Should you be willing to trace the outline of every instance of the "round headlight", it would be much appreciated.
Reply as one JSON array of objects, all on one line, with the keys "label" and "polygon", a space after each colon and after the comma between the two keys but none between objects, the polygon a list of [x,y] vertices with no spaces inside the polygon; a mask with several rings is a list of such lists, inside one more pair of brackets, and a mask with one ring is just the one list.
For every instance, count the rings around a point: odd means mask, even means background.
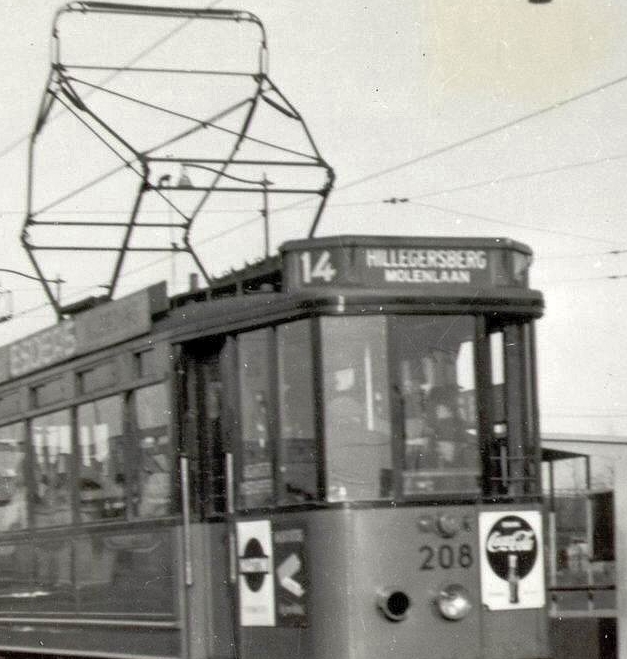
[{"label": "round headlight", "polygon": [[452,514],[444,513],[438,517],[436,524],[438,532],[445,538],[450,538],[456,535],[461,530],[461,519],[457,516]]},{"label": "round headlight", "polygon": [[461,585],[454,584],[447,586],[440,591],[436,598],[436,604],[439,612],[445,619],[454,621],[463,619],[467,616],[472,607],[469,592]]}]

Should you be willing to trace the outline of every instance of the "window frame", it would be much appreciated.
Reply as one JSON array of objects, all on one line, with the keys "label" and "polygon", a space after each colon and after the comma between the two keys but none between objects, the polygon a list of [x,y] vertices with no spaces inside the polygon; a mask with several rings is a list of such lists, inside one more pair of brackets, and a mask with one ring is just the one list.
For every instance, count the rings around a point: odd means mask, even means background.
[{"label": "window frame", "polygon": [[[485,311],[460,312],[426,311],[421,313],[372,313],[367,316],[384,318],[386,331],[385,346],[388,366],[389,410],[391,431],[392,495],[388,498],[367,499],[372,504],[391,502],[416,503],[432,501],[472,501],[527,500],[539,496],[538,464],[540,452],[538,427],[534,340],[534,319],[530,316],[523,317],[498,315],[495,322],[492,315]],[[231,335],[235,349],[230,362],[236,370],[231,386],[231,393],[234,397],[234,417],[227,423],[233,440],[230,444],[234,458],[233,487],[235,491],[234,506],[237,511],[259,510],[307,505],[334,505],[327,497],[328,470],[326,452],[324,386],[322,319],[341,316],[333,313],[321,313],[252,328]],[[472,318],[474,329],[472,340],[473,356],[472,375],[474,379],[477,454],[479,487],[455,492],[404,494],[402,478],[404,447],[402,443],[402,413],[394,390],[397,377],[394,373],[398,353],[390,320],[392,316],[414,317],[425,316],[439,317],[456,316]],[[284,494],[285,480],[281,471],[283,452],[280,425],[278,381],[279,375],[277,334],[279,326],[306,319],[310,329],[309,353],[312,361],[313,398],[317,494],[312,501],[288,502]],[[271,459],[274,484],[272,501],[268,505],[245,507],[239,494],[242,471],[242,440],[238,337],[256,329],[270,330],[269,350],[270,414]],[[508,404],[507,413],[519,436],[524,438],[525,453],[524,457],[525,483],[523,489],[496,495],[490,485],[493,469],[490,460],[490,448],[494,402],[492,398],[490,336],[496,325],[509,328],[507,341],[516,345],[509,347],[509,356],[504,360],[505,390],[510,401],[515,401],[520,391],[526,401]],[[364,317],[358,313],[350,313],[341,317]],[[359,503],[367,500],[351,499],[347,503]],[[530,455],[529,450],[535,446],[536,456]]]},{"label": "window frame", "polygon": [[[535,320],[531,317],[501,317],[489,320],[486,316],[482,341],[484,346],[485,364],[481,372],[483,384],[485,424],[484,437],[484,498],[491,501],[520,501],[541,498],[541,449],[539,425],[537,379],[535,349]],[[505,436],[499,443],[494,433],[494,425],[499,422],[493,389],[491,335],[502,331],[503,341],[501,361],[503,365],[503,409],[506,425]],[[503,461],[507,467],[504,474],[495,451],[497,443],[505,449]]]}]

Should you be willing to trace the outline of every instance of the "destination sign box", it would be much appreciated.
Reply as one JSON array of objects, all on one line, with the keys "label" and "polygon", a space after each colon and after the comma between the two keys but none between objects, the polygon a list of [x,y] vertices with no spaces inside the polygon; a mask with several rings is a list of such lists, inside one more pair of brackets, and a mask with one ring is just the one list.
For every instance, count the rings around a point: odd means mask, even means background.
[{"label": "destination sign box", "polygon": [[504,239],[484,239],[363,237],[325,238],[287,243],[283,248],[287,290],[325,286],[357,286],[375,289],[380,288],[455,285],[464,287],[483,288],[498,286],[527,286],[527,271],[531,258],[530,250],[526,246]]},{"label": "destination sign box", "polygon": [[162,307],[165,297],[165,284],[160,284],[82,313],[72,319],[66,320],[6,346],[0,348],[0,382],[27,374],[65,360],[148,332],[151,328],[152,312]]}]

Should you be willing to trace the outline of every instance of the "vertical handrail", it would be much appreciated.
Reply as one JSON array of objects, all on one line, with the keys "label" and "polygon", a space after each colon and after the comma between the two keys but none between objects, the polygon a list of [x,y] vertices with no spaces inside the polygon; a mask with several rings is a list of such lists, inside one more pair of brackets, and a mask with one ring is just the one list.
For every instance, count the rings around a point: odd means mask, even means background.
[{"label": "vertical handrail", "polygon": [[189,484],[189,461],[187,455],[184,454],[180,456],[180,469],[181,481],[182,503],[183,531],[184,580],[187,587],[193,586],[193,571],[191,557],[192,553],[191,548],[191,526],[190,507]]}]

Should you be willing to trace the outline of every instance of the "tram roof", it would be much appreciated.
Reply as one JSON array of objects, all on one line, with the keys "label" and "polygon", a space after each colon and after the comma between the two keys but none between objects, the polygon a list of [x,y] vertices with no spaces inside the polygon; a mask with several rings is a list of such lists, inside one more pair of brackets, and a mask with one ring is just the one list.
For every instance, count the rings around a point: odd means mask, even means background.
[{"label": "tram roof", "polygon": [[177,342],[192,340],[206,334],[231,331],[301,317],[313,313],[479,313],[492,311],[503,315],[540,317],[543,307],[542,294],[527,287],[527,274],[531,253],[527,246],[505,238],[485,238],[374,236],[346,235],[291,241],[282,246],[280,255],[223,276],[206,289],[195,289],[168,299],[164,281],[115,301],[102,304],[97,300],[89,300],[83,312],[80,304],[74,306],[69,319],[0,348],[0,383],[143,335],[164,335]]},{"label": "tram roof", "polygon": [[528,245],[505,237],[446,236],[420,236],[344,234],[312,238],[291,240],[283,244],[281,248],[282,252],[309,248],[314,244],[318,247],[332,248],[337,246],[346,248],[355,246],[378,247],[400,247],[404,246],[415,247],[422,247],[426,249],[450,249],[462,246],[467,249],[476,248],[484,248],[519,251],[531,255],[532,251]]}]

